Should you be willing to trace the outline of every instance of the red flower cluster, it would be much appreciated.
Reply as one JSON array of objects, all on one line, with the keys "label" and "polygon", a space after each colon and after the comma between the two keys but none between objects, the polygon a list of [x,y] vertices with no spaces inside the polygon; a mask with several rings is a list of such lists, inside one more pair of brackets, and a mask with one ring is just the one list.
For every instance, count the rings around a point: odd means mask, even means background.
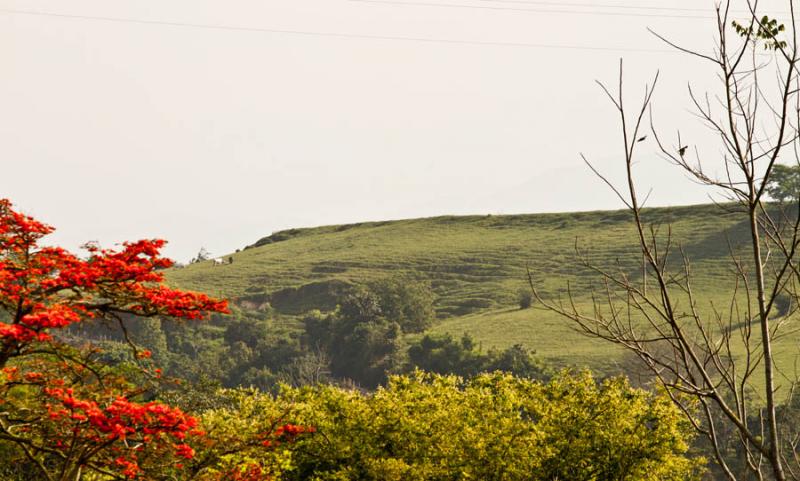
[{"label": "red flower cluster", "polygon": [[276,429],[274,434],[278,437],[285,436],[283,437],[293,438],[301,434],[306,433],[312,433],[316,431],[314,427],[309,427],[292,424],[285,424]]},{"label": "red flower cluster", "polygon": [[262,440],[260,445],[267,447],[273,447],[279,445],[282,441],[289,442],[293,441],[302,434],[307,433],[313,433],[317,430],[313,427],[296,425],[294,424],[285,424],[278,427],[273,431],[261,434]]},{"label": "red flower cluster", "polygon": [[[56,402],[46,404],[49,419],[60,424],[64,431],[63,435],[56,434],[55,446],[66,449],[66,445],[60,441],[60,437],[70,438],[73,445],[78,442],[94,445],[106,445],[113,446],[113,442],[121,442],[121,446],[129,446],[136,445],[136,449],[113,448],[112,452],[125,452],[108,463],[110,467],[119,469],[123,475],[134,479],[141,471],[136,454],[150,447],[161,451],[169,451],[174,456],[186,459],[192,459],[195,453],[193,448],[185,443],[188,436],[201,436],[205,434],[197,428],[198,420],[180,410],[160,403],[152,402],[141,404],[120,396],[104,406],[93,400],[78,398],[73,388],[51,387],[43,387],[44,394]],[[101,458],[95,462],[103,463]]]},{"label": "red flower cluster", "polygon": [[135,460],[130,460],[123,457],[119,457],[114,460],[114,464],[121,469],[121,473],[125,476],[131,479],[137,477],[141,470],[138,464]]},{"label": "red flower cluster", "polygon": [[193,431],[197,426],[197,420],[176,408],[154,402],[143,404],[132,402],[124,397],[118,397],[103,409],[94,401],[77,399],[74,395],[74,390],[70,388],[44,388],[45,394],[61,403],[62,409],[49,408],[52,420],[64,416],[74,420],[87,421],[89,427],[99,433],[104,434],[107,440],[123,440],[135,434],[143,434],[143,441],[147,443],[153,435],[168,434],[178,440],[183,441],[188,433]]},{"label": "red flower cluster", "polygon": [[171,289],[163,284],[164,277],[160,270],[172,265],[172,261],[159,255],[166,241],[156,239],[125,243],[120,251],[100,248],[93,244],[86,245],[89,257],[83,260],[61,248],[38,246],[40,239],[53,231],[51,227],[13,210],[9,200],[0,200],[0,305],[16,315],[9,323],[0,323],[0,348],[21,351],[27,343],[51,340],[48,330],[62,328],[85,319],[115,312],[150,316],[159,314],[188,319],[203,318],[207,312],[227,312],[227,301],[210,298],[204,294]]}]

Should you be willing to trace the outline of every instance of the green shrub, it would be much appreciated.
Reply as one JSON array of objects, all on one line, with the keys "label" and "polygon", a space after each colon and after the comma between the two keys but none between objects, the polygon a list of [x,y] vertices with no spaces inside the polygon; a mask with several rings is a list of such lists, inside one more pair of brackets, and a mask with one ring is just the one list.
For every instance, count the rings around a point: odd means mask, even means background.
[{"label": "green shrub", "polygon": [[387,386],[369,394],[330,386],[286,389],[277,397],[260,396],[255,411],[287,412],[287,420],[316,429],[316,433],[286,447],[293,465],[282,480],[424,481],[479,480],[527,481],[576,480],[671,481],[700,479],[705,460],[688,456],[693,430],[688,420],[666,396],[631,388],[623,377],[597,382],[587,373],[562,373],[546,384],[502,374],[487,374],[471,379],[414,372],[411,376],[393,376]]}]

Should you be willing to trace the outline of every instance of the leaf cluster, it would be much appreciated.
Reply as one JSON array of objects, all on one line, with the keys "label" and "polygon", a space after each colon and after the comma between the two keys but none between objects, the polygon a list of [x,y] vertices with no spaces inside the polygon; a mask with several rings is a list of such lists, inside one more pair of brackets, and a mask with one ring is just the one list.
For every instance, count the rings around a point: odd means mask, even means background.
[{"label": "leaf cluster", "polygon": [[757,29],[752,25],[746,26],[735,20],[732,21],[732,26],[738,35],[747,39],[752,39],[754,42],[758,40],[763,40],[765,50],[778,50],[786,48],[787,44],[786,40],[778,40],[777,38],[780,33],[785,31],[785,25],[782,23],[779,24],[777,20],[764,15],[761,19],[757,21]]}]

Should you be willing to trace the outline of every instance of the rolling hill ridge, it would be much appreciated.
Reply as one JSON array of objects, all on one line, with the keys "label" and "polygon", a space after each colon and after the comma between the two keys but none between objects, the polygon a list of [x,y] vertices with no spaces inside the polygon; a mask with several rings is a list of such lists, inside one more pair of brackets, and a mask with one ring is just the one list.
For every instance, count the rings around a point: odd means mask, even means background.
[{"label": "rolling hill ridge", "polygon": [[[588,365],[601,369],[613,369],[621,354],[613,346],[578,335],[567,320],[543,309],[518,309],[518,292],[526,287],[528,268],[545,295],[554,298],[565,296],[567,284],[578,299],[587,299],[593,287],[598,287],[599,275],[582,266],[576,256],[576,246],[592,263],[624,271],[634,279],[641,275],[641,260],[629,211],[601,211],[557,214],[452,216],[284,230],[260,239],[242,251],[230,255],[234,262],[218,267],[207,261],[168,271],[168,279],[174,285],[230,298],[245,309],[256,309],[268,302],[288,327],[296,317],[311,309],[331,310],[348,286],[390,276],[403,276],[429,283],[436,299],[437,320],[432,331],[456,334],[469,333],[486,348],[523,344],[557,365]],[[729,245],[736,246],[747,240],[747,230],[738,217],[714,205],[646,209],[643,214],[647,222],[655,226],[663,237],[669,230],[676,244],[681,246],[692,263],[695,290],[706,299],[724,301],[730,286]]]}]

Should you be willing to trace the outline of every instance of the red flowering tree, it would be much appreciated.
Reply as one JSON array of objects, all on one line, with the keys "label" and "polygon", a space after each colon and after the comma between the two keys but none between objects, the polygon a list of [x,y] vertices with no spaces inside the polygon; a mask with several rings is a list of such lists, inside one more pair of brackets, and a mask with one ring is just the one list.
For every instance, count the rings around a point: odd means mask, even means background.
[{"label": "red flowering tree", "polygon": [[[186,319],[198,319],[210,312],[227,312],[226,301],[214,299],[202,294],[172,289],[164,285],[161,270],[173,263],[158,254],[165,241],[145,240],[124,244],[120,250],[108,250],[87,244],[88,257],[81,258],[61,248],[42,246],[40,241],[54,229],[14,210],[9,200],[0,200],[0,441],[17,449],[38,472],[35,479],[58,480],[79,480],[86,473],[95,473],[114,479],[139,478],[146,466],[174,469],[181,461],[194,457],[191,439],[201,436],[196,419],[180,410],[161,403],[136,401],[143,389],[114,369],[93,361],[93,350],[68,345],[59,334],[68,326],[90,320],[105,319],[119,323],[124,332],[126,323],[143,316],[163,316]],[[148,352],[137,352],[139,358],[146,357]]]}]

